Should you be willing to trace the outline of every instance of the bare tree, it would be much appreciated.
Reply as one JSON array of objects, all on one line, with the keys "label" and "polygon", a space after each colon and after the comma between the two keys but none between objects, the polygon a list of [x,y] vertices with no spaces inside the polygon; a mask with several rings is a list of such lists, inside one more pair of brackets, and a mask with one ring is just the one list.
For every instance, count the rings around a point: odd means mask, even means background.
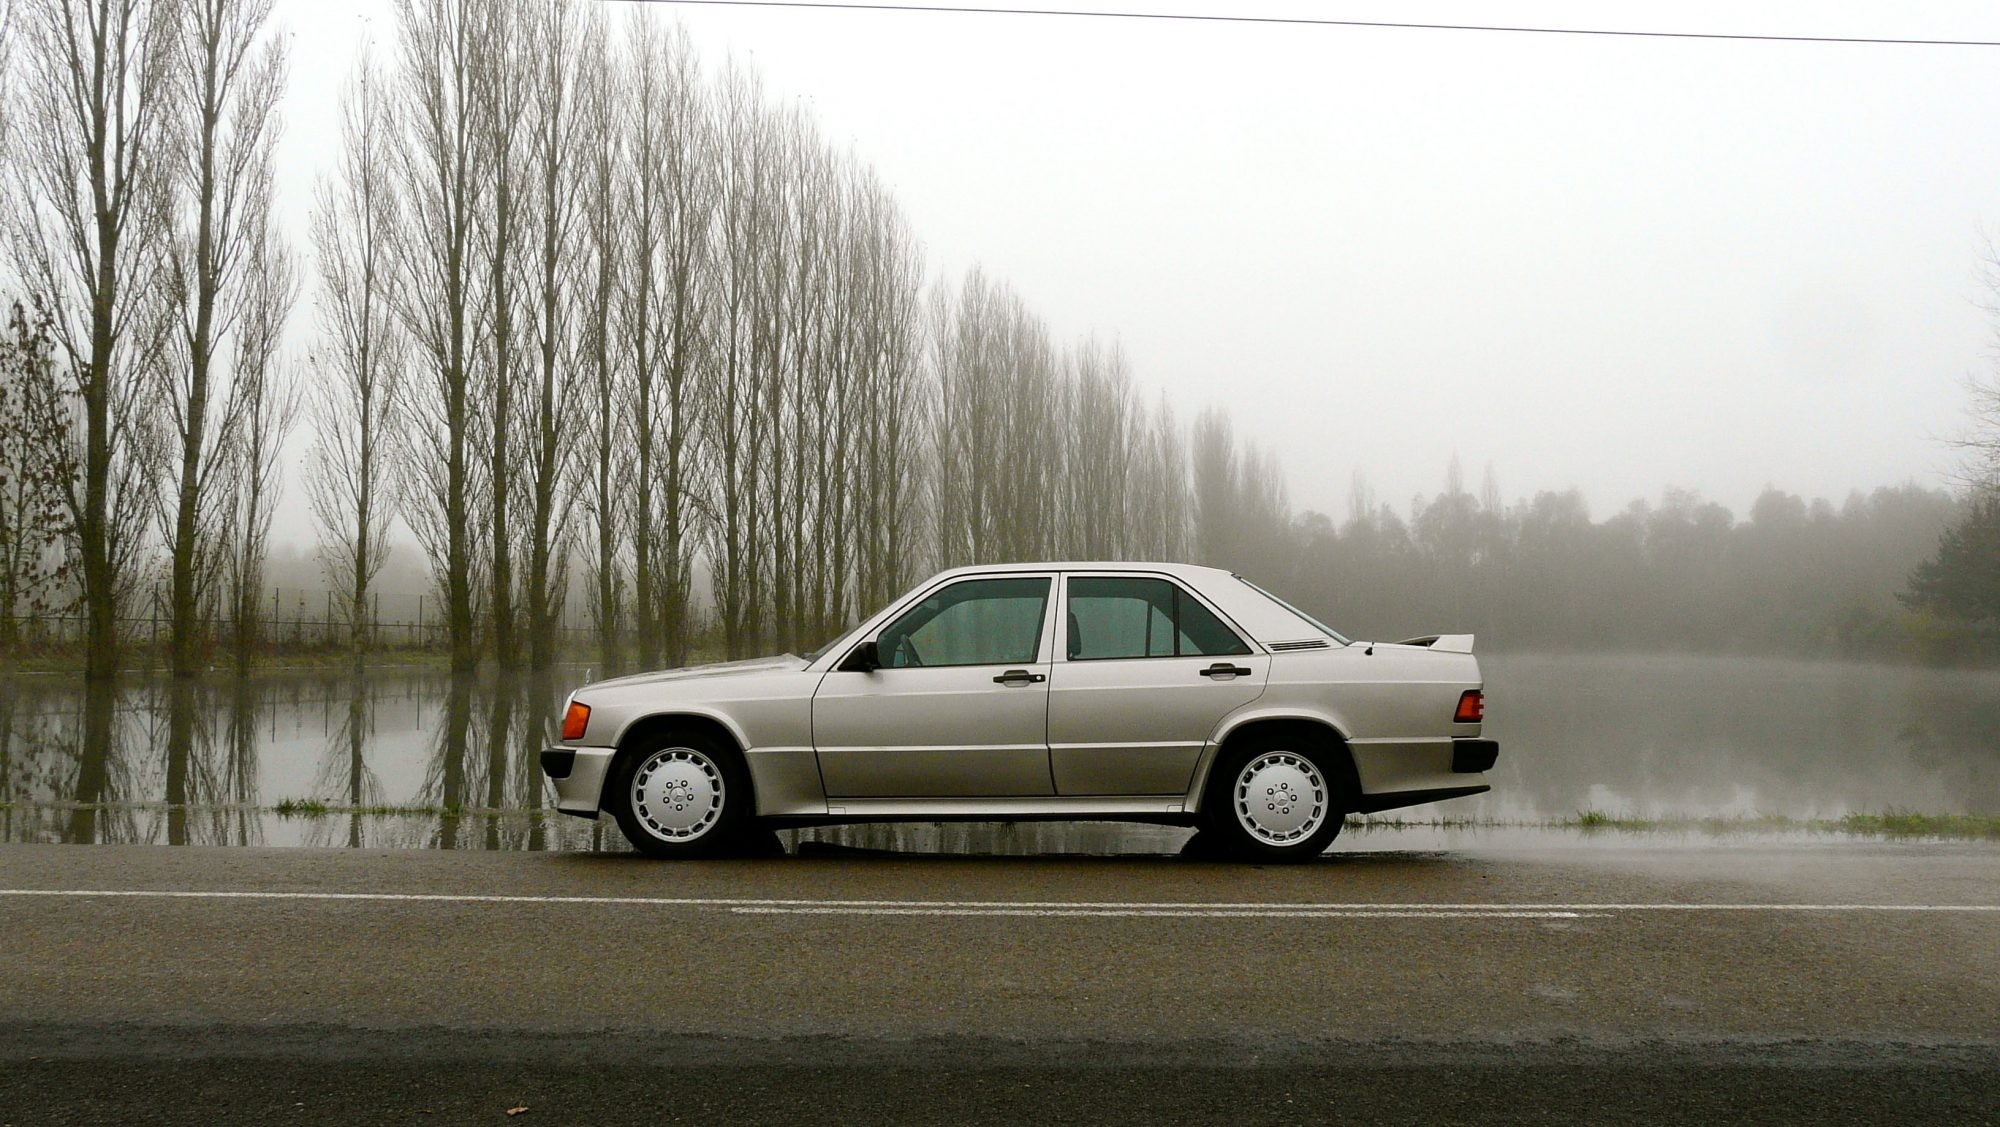
[{"label": "bare tree", "polygon": [[1240,466],[1233,429],[1226,414],[1215,408],[1206,409],[1196,419],[1191,443],[1192,483],[1195,516],[1193,542],[1197,562],[1214,566],[1225,566],[1235,546],[1241,524],[1236,508],[1240,495]]},{"label": "bare tree", "polygon": [[305,486],[320,532],[323,558],[330,583],[342,594],[342,610],[357,659],[371,645],[369,608],[372,583],[388,559],[388,530],[395,512],[388,476],[396,454],[408,348],[394,311],[391,241],[398,218],[392,163],[393,138],[385,75],[372,57],[362,57],[342,100],[342,148],[334,175],[320,183],[313,229],[321,293],[322,350],[309,403],[316,443],[309,455]]},{"label": "bare tree", "polygon": [[718,197],[714,374],[708,392],[705,415],[712,460],[709,478],[717,492],[709,534],[709,557],[724,651],[731,657],[742,656],[760,643],[759,597],[763,592],[762,548],[769,518],[763,508],[769,423],[763,384],[772,373],[772,288],[770,284],[775,203],[775,150],[772,121],[760,80],[741,63],[733,62],[722,75],[718,97],[721,184]]},{"label": "bare tree", "polygon": [[[920,292],[924,273],[920,250],[885,189],[871,172],[857,172],[857,236],[862,248],[851,256],[865,265],[863,304],[852,347],[859,375],[838,433],[853,436],[848,472],[853,476],[853,535],[833,535],[833,543],[858,545],[851,562],[857,613],[865,614],[884,604],[906,587],[924,544],[914,533],[923,477],[915,452],[925,449],[931,439],[926,427],[935,400],[922,368],[923,332]],[[829,610],[840,619],[844,600],[836,595]],[[845,561],[834,562],[836,579],[848,571]]]},{"label": "bare tree", "polygon": [[254,233],[248,245],[254,264],[254,280],[245,297],[241,322],[233,336],[234,369],[243,405],[238,437],[230,464],[231,505],[227,582],[233,608],[235,661],[238,673],[247,675],[258,637],[261,619],[263,575],[270,527],[282,484],[280,460],[283,447],[297,420],[301,401],[299,388],[278,357],[286,320],[297,295],[296,267],[276,234],[267,227]]},{"label": "bare tree", "polygon": [[1143,483],[1135,490],[1139,506],[1135,514],[1133,553],[1143,558],[1181,562],[1190,556],[1189,531],[1192,503],[1189,487],[1185,440],[1169,403],[1162,395],[1146,424],[1146,432],[1141,436],[1143,464],[1139,472]]},{"label": "bare tree", "polygon": [[274,294],[256,274],[260,240],[271,240],[272,155],[279,125],[278,106],[286,82],[283,40],[263,37],[271,0],[188,0],[172,55],[172,78],[183,117],[176,120],[173,169],[176,191],[174,231],[164,279],[178,316],[167,361],[158,375],[175,461],[173,490],[162,519],[169,552],[170,667],[177,676],[193,675],[207,628],[212,590],[228,559],[217,530],[231,502],[217,486],[230,448],[237,442],[253,376],[231,371],[226,363],[234,333],[256,331],[242,322],[254,314],[247,307]]},{"label": "bare tree", "polygon": [[428,555],[443,598],[452,666],[461,672],[477,665],[475,588],[480,533],[475,516],[484,482],[477,454],[482,447],[481,422],[489,416],[473,396],[481,339],[477,318],[483,296],[477,255],[477,217],[486,204],[488,171],[485,147],[475,141],[476,0],[397,0],[402,42],[397,167],[403,205],[396,232],[399,307],[423,362],[422,377],[411,384],[405,515]]},{"label": "bare tree", "polygon": [[521,453],[515,441],[519,367],[525,345],[519,327],[523,213],[526,206],[524,118],[531,100],[531,75],[528,57],[532,37],[525,0],[483,0],[475,6],[473,137],[487,175],[488,196],[478,214],[485,273],[486,364],[482,366],[482,408],[490,420],[487,475],[489,578],[488,606],[494,654],[505,665],[517,662],[513,511],[515,503],[513,464]]},{"label": "bare tree", "polygon": [[1102,349],[1095,340],[1086,340],[1072,351],[1070,382],[1065,399],[1064,453],[1060,493],[1064,502],[1062,554],[1087,559],[1117,559],[1131,552],[1131,506],[1138,502],[1131,489],[1136,449],[1129,366],[1119,348]]},{"label": "bare tree", "polygon": [[706,326],[719,167],[716,126],[684,28],[662,29],[644,12],[631,24],[628,225],[632,269],[626,279],[624,329],[630,350],[633,476],[631,522],[634,568],[635,637],[640,662],[678,664],[686,659],[694,531],[689,488],[699,450],[695,420],[703,399],[699,387],[712,344]]},{"label": "bare tree", "polygon": [[797,104],[773,116],[774,199],[772,260],[766,284],[770,286],[766,369],[760,402],[766,416],[773,456],[768,461],[768,572],[772,581],[766,612],[776,648],[792,650],[802,629],[816,631],[805,606],[810,582],[807,523],[825,483],[812,477],[813,455],[829,397],[837,380],[825,360],[837,328],[841,276],[830,269],[831,240],[839,224],[836,172],[807,114]]},{"label": "bare tree", "polygon": [[581,280],[582,353],[578,366],[589,387],[578,403],[588,414],[586,480],[579,491],[581,504],[594,532],[589,542],[594,622],[599,642],[599,662],[608,671],[619,667],[624,573],[620,560],[624,549],[627,486],[632,476],[625,352],[618,340],[619,297],[628,260],[624,208],[623,144],[629,73],[613,53],[604,21],[593,10],[585,29],[582,52],[579,132],[582,148],[580,187],[588,275]]},{"label": "bare tree", "polygon": [[581,234],[580,129],[582,82],[581,23],[568,0],[535,0],[525,29],[540,51],[534,58],[526,124],[528,135],[530,255],[533,277],[528,289],[535,317],[530,330],[534,354],[532,397],[525,405],[529,470],[528,571],[523,596],[528,616],[530,666],[538,671],[553,665],[562,606],[567,590],[566,547],[570,541],[569,516],[575,495],[570,490],[579,416],[570,408],[580,381],[577,377]]},{"label": "bare tree", "polygon": [[61,394],[73,407],[59,437],[74,475],[62,484],[68,540],[86,621],[86,676],[106,679],[117,669],[117,613],[131,583],[158,468],[159,445],[145,401],[146,377],[160,351],[161,327],[154,273],[169,179],[160,150],[170,83],[168,65],[179,5],[162,0],[45,0],[26,10],[17,87],[26,131],[14,138],[9,174],[18,212],[9,217],[12,257],[23,284],[48,298],[65,371]]}]

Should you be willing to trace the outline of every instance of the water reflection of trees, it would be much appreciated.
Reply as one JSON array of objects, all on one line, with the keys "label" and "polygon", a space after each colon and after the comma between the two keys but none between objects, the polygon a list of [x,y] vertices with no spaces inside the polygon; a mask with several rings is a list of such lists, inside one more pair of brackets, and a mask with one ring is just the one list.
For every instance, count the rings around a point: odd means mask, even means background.
[{"label": "water reflection of trees", "polygon": [[[256,844],[273,841],[348,847],[511,849],[621,848],[615,826],[555,815],[536,756],[578,672],[453,677],[439,670],[331,670],[212,681],[133,678],[92,685],[69,679],[0,675],[0,840],[96,843]],[[1992,812],[2000,800],[2000,673],[1979,671],[1713,657],[1486,655],[1492,733],[1504,744],[1491,795],[1411,811],[1412,816],[1533,820],[1591,809],[1643,815],[1779,814],[1809,816],[1902,807],[1935,813]],[[970,831],[900,827],[830,831],[824,840],[866,847],[1044,851],[1096,850],[1100,832],[1131,846],[1145,830],[1109,824],[1083,830],[1018,830],[1019,842],[957,837]],[[279,799],[315,799],[334,809],[321,816],[281,819],[270,810]]]},{"label": "water reflection of trees", "polygon": [[[247,679],[234,679],[220,684],[192,678],[172,678],[150,689],[155,699],[147,713],[153,722],[153,745],[163,747],[161,795],[166,807],[149,824],[146,840],[171,844],[262,845],[263,824],[258,812],[259,717],[268,687]],[[164,740],[158,728],[164,715]]]},{"label": "water reflection of trees", "polygon": [[315,796],[336,796],[348,810],[344,817],[316,820],[306,835],[310,844],[322,846],[343,845],[356,849],[366,844],[367,808],[384,804],[384,790],[378,773],[367,763],[367,755],[374,732],[375,702],[370,692],[371,681],[366,669],[357,662],[345,678],[340,722],[331,735],[314,780]]},{"label": "water reflection of trees", "polygon": [[[0,840],[90,843],[262,844],[270,833],[316,845],[529,849],[586,847],[603,836],[585,821],[553,827],[538,754],[574,671],[453,677],[424,671],[349,670],[217,680],[138,678],[88,684],[50,678],[0,677]],[[282,823],[268,808],[280,798],[317,800],[337,810],[302,822]],[[385,732],[378,725],[382,708],[393,708],[398,722]],[[425,813],[385,816],[383,808],[416,807]]]},{"label": "water reflection of trees", "polygon": [[546,789],[537,758],[567,685],[548,672],[521,674],[502,669],[487,675],[451,677],[429,767],[417,803],[439,809],[435,831],[426,844],[436,848],[543,849],[549,846],[544,814]]}]

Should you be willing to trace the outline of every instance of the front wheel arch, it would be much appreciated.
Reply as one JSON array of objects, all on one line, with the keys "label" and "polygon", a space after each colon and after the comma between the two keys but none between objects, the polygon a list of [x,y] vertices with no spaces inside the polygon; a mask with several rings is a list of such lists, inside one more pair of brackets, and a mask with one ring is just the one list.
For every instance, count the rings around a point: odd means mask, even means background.
[{"label": "front wheel arch", "polygon": [[[706,855],[729,849],[756,817],[756,793],[742,745],[725,725],[710,717],[694,714],[655,714],[630,723],[620,737],[617,750],[606,773],[605,792],[599,807],[610,812],[634,847],[653,856]],[[629,800],[622,792],[639,761],[669,741],[684,741],[717,759],[728,786],[736,791],[725,826],[718,826],[712,835],[683,846],[666,845],[637,837],[634,828],[626,824],[630,817]]]}]

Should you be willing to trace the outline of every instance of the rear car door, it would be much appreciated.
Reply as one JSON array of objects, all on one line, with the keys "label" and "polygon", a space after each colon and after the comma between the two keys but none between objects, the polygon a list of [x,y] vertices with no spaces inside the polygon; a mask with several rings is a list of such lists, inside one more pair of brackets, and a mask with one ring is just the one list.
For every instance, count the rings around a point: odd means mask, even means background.
[{"label": "rear car door", "polygon": [[1181,583],[1162,575],[1127,573],[1074,573],[1064,576],[1064,613],[1058,618],[1062,647],[1051,667],[1048,725],[1051,766],[1058,795],[1173,795],[1185,792],[1205,743],[1223,716],[1261,696],[1269,675],[1269,656],[1257,650],[1243,633]]},{"label": "rear car door", "polygon": [[872,672],[833,671],[823,677],[814,699],[812,731],[828,798],[1036,797],[1053,794],[1046,738],[1054,574],[1009,574],[961,578],[927,593],[876,636],[881,668]]}]

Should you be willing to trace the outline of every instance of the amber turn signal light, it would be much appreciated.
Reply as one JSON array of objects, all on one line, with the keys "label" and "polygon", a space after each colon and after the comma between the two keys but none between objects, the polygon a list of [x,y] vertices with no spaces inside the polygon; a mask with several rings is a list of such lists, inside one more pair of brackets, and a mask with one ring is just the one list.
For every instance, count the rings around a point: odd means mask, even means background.
[{"label": "amber turn signal light", "polygon": [[562,738],[567,741],[579,740],[584,737],[591,709],[580,702],[571,701],[568,705],[564,718],[561,731]]},{"label": "amber turn signal light", "polygon": [[1454,715],[1454,723],[1480,723],[1483,719],[1483,692],[1479,690],[1466,690],[1460,697]]}]

